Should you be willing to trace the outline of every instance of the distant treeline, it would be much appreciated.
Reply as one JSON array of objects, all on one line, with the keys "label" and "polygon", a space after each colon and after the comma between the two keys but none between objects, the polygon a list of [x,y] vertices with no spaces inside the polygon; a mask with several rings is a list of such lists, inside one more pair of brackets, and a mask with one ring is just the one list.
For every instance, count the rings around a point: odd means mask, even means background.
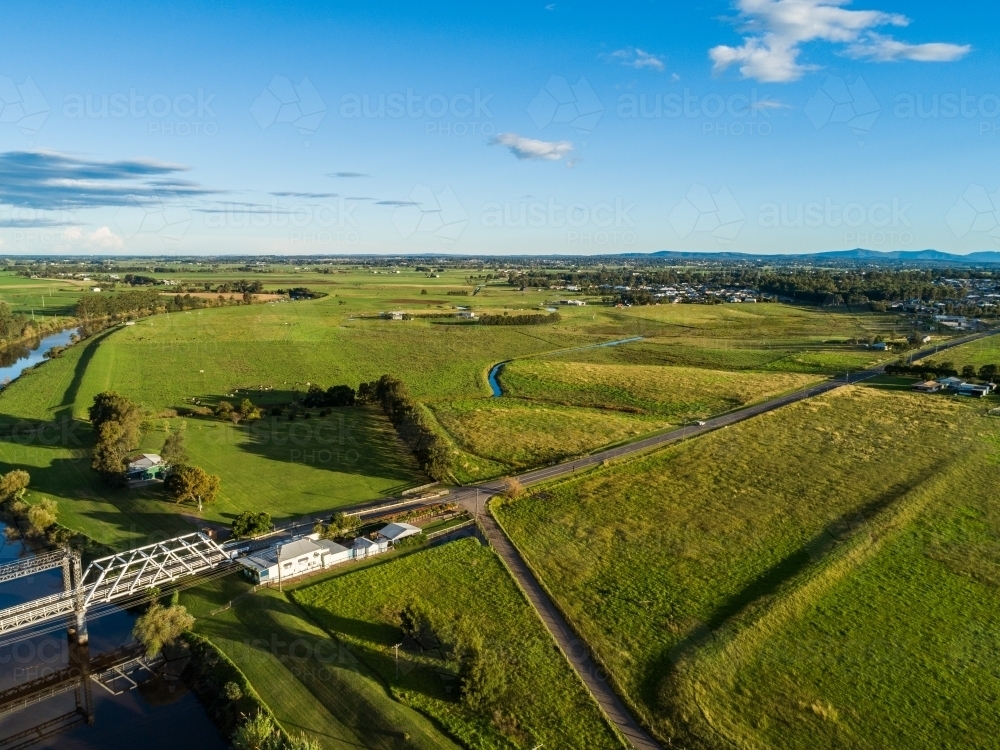
[{"label": "distant treeline", "polygon": [[[885,373],[892,375],[900,375],[918,377],[926,379],[934,378],[953,377],[959,376],[959,372],[951,362],[945,362],[938,364],[931,362],[913,364],[897,363],[890,364],[885,367]],[[1000,367],[995,364],[987,364],[982,366],[977,370],[971,365],[965,366],[961,373],[962,377],[968,379],[977,378],[986,382],[995,382],[1000,371]]]},{"label": "distant treeline", "polygon": [[178,294],[171,298],[165,298],[157,290],[130,290],[107,295],[95,295],[81,297],[77,304],[76,311],[77,316],[84,319],[109,317],[114,318],[122,318],[150,314],[202,308],[211,305],[206,300],[186,294]]},{"label": "distant treeline", "polygon": [[38,335],[39,328],[29,317],[19,313],[14,313],[6,302],[0,302],[0,346]]},{"label": "distant treeline", "polygon": [[484,314],[480,316],[479,321],[481,325],[494,326],[508,326],[537,325],[558,322],[561,318],[558,312],[549,314],[528,314],[510,315],[504,314],[500,315]]},{"label": "distant treeline", "polygon": [[447,479],[451,468],[450,451],[446,441],[434,431],[427,417],[417,402],[413,399],[404,383],[389,375],[384,375],[376,381],[360,384],[357,393],[357,400],[362,403],[372,403],[379,404],[394,426],[400,438],[413,452],[423,471],[436,481]]},{"label": "distant treeline", "polygon": [[291,300],[316,299],[328,296],[325,292],[315,291],[305,287],[297,287],[288,289],[277,289],[275,294],[286,294]]},{"label": "distant treeline", "polygon": [[824,303],[830,295],[840,295],[846,303],[886,302],[919,299],[926,301],[944,300],[955,295],[954,290],[947,285],[935,284],[935,280],[989,278],[989,274],[963,269],[892,270],[867,268],[863,270],[833,269],[716,268],[712,269],[658,268],[639,270],[628,266],[619,268],[584,268],[568,272],[549,272],[534,270],[514,273],[509,276],[510,282],[520,287],[578,286],[584,291],[618,286],[636,289],[645,286],[667,286],[681,284],[746,287],[807,302]]}]

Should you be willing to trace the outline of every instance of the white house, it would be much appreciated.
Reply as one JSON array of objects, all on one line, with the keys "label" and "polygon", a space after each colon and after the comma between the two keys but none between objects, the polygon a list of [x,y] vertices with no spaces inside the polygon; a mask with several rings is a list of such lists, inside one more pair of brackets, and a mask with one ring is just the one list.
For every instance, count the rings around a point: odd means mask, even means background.
[{"label": "white house", "polygon": [[395,543],[405,538],[422,533],[420,527],[405,523],[392,523],[380,530],[379,536],[385,539],[390,543]]},{"label": "white house", "polygon": [[333,565],[350,560],[353,556],[352,551],[332,541],[319,539],[314,534],[294,541],[268,548],[239,560],[252,580],[258,583],[270,583],[283,581],[312,572],[325,569]]},{"label": "white house", "polygon": [[388,540],[382,538],[374,540],[368,539],[364,537],[357,537],[354,542],[352,553],[354,559],[360,559],[373,556],[387,551],[389,544]]},{"label": "white house", "polygon": [[463,310],[456,313],[456,317],[466,319],[472,319],[476,318],[475,312],[467,310]]}]

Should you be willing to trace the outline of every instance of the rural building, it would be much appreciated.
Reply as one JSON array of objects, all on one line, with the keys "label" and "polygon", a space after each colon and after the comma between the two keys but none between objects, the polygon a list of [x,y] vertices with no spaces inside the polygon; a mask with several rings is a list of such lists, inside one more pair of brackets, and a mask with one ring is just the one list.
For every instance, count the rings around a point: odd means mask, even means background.
[{"label": "rural building", "polygon": [[239,559],[247,575],[256,583],[269,583],[282,581],[311,572],[325,569],[339,563],[353,559],[352,551],[334,542],[315,538],[316,534],[301,539],[272,547]]},{"label": "rural building", "polygon": [[376,555],[388,551],[389,541],[381,538],[374,540],[368,539],[364,537],[358,537],[354,542],[352,553],[354,559],[360,559]]},{"label": "rural building", "polygon": [[390,543],[395,543],[405,538],[422,533],[420,527],[405,523],[392,523],[380,530],[379,535]]},{"label": "rural building", "polygon": [[884,342],[879,342],[872,345],[871,348],[878,351],[887,351],[891,350],[891,345]]},{"label": "rural building", "polygon": [[468,319],[472,319],[476,318],[476,314],[472,311],[460,311],[455,315],[459,318]]},{"label": "rural building", "polygon": [[582,306],[586,305],[586,302],[581,300],[560,300],[560,304],[576,306]]},{"label": "rural building", "polygon": [[953,389],[964,384],[964,382],[959,378],[951,376],[953,377],[941,378],[936,381],[945,388],[949,389]]},{"label": "rural building", "polygon": [[403,312],[389,312],[385,313],[381,313],[381,317],[386,319],[397,320],[403,320],[404,316]]},{"label": "rural building", "polygon": [[942,385],[936,381],[931,380],[917,383],[912,386],[912,389],[919,392],[930,393],[938,392],[943,389]]},{"label": "rural building", "polygon": [[160,456],[156,454],[142,454],[141,456],[131,461],[128,465],[126,472],[126,480],[130,482],[150,481],[164,478],[165,471],[167,467]]},{"label": "rural building", "polygon": [[983,397],[989,394],[993,388],[992,384],[979,384],[963,383],[953,390],[960,395],[975,397]]}]

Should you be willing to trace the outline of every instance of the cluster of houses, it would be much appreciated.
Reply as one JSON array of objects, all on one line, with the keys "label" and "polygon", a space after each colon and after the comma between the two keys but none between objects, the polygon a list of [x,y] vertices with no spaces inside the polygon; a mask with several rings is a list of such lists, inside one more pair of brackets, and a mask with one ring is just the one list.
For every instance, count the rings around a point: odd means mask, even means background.
[{"label": "cluster of houses", "polygon": [[330,540],[320,538],[319,534],[313,534],[239,558],[246,575],[257,584],[280,582],[309,573],[326,569],[345,562],[367,558],[386,552],[390,546],[404,539],[421,533],[421,528],[405,523],[391,523],[379,531],[374,538],[357,537],[349,548]]},{"label": "cluster of houses", "polygon": [[653,298],[663,303],[702,303],[715,299],[729,303],[756,303],[763,295],[752,289],[727,287],[683,282],[673,285],[646,285],[634,287],[621,285],[611,286],[602,286],[601,289],[609,289],[617,293],[629,292],[637,289],[650,292]]},{"label": "cluster of houses", "polygon": [[935,393],[943,391],[947,391],[966,396],[975,397],[984,397],[993,391],[995,387],[993,383],[975,384],[966,382],[956,377],[948,377],[935,380],[930,380],[917,383],[912,386],[913,390],[924,393]]}]

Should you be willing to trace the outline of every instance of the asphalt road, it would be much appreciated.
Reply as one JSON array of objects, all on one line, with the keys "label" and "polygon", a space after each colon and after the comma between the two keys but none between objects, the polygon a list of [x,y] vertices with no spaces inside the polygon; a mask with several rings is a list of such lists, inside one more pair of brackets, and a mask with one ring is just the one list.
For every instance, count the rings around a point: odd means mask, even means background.
[{"label": "asphalt road", "polygon": [[[609,719],[637,750],[662,750],[660,745],[645,731],[607,682],[600,668],[592,659],[588,645],[578,637],[517,549],[485,508],[489,498],[503,491],[506,478],[454,490],[449,496],[434,499],[428,503],[457,502],[478,518],[484,535],[503,560],[559,647]],[[692,438],[833,390],[848,384],[855,384],[883,374],[884,365],[871,369],[841,376],[779,397],[705,420],[700,424],[688,425],[572,460],[520,474],[516,477],[522,485],[529,485],[564,477],[606,461],[640,453]],[[999,333],[992,331],[967,336],[916,352],[910,360],[921,359],[962,344]],[[387,498],[339,510],[358,511],[364,517],[376,516],[381,508],[400,503],[400,499]],[[393,508],[417,507],[428,502],[416,499]]]},{"label": "asphalt road", "polygon": [[[637,750],[661,750],[661,746],[646,732],[607,682],[600,668],[593,660],[588,646],[572,629],[518,550],[489,513],[483,511],[489,498],[503,491],[505,480],[498,480],[462,489],[453,493],[450,499],[460,503],[471,513],[478,516],[485,536],[503,560],[554,639],[609,719]],[[853,373],[706,420],[701,424],[689,425],[569,461],[520,474],[516,477],[524,486],[563,477],[608,460],[643,452],[695,437],[833,390],[848,384],[855,384],[882,374],[884,366]],[[916,360],[989,335],[999,331],[972,335],[914,353],[912,359]]]}]

